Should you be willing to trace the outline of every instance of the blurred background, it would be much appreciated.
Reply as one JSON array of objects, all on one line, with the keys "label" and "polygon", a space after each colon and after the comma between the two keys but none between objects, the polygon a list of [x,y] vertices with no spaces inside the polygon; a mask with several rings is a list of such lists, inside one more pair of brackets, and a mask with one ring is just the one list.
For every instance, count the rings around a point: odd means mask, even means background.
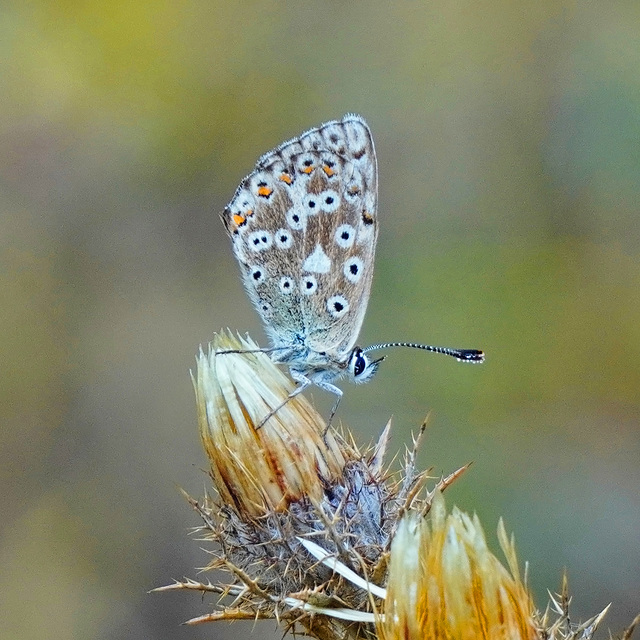
[{"label": "blurred background", "polygon": [[[402,451],[428,411],[431,423],[420,462],[438,475],[473,460],[472,468],[447,492],[448,502],[478,513],[497,554],[496,525],[501,515],[516,538],[520,559],[530,563],[530,582],[540,608],[568,570],[576,622],[614,603],[598,637],[621,629],[640,609],[640,4],[632,1],[427,2],[150,2],[5,2],[0,10],[0,416],[0,638],[249,638],[253,624],[181,627],[180,622],[211,610],[212,602],[188,593],[148,594],[148,590],[186,575],[195,577],[209,556],[187,532],[199,522],[178,490],[201,496],[207,484],[189,375],[197,348],[224,326],[266,341],[256,314],[249,303],[218,215],[261,153],[303,130],[354,110],[367,118],[375,137],[380,169],[380,228],[374,286],[360,342],[410,340],[486,350],[486,365],[466,366],[436,355],[397,349],[369,386],[348,386],[338,416],[366,444],[394,417],[393,451]],[[333,399],[317,389],[310,394],[325,412]],[[273,623],[260,623],[256,632],[281,637]]]}]

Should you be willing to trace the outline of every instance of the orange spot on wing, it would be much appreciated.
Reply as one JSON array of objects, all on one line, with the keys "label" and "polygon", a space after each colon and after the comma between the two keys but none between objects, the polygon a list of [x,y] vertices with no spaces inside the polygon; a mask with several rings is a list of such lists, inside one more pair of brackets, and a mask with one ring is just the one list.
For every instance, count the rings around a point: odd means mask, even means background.
[{"label": "orange spot on wing", "polygon": [[246,221],[246,218],[241,215],[237,214],[233,214],[233,220],[236,225],[239,226],[243,225]]},{"label": "orange spot on wing", "polygon": [[292,178],[288,174],[284,173],[279,176],[279,180],[283,181],[284,182],[289,185],[292,184]]},{"label": "orange spot on wing", "polygon": [[254,213],[255,212],[251,209],[247,209],[249,210],[245,211],[245,216],[248,217],[252,216]]},{"label": "orange spot on wing", "polygon": [[312,166],[308,166],[304,168],[303,167],[302,172],[306,174],[310,174],[313,171],[314,167]]},{"label": "orange spot on wing", "polygon": [[328,177],[329,177],[333,176],[335,172],[332,168],[327,165],[323,165],[323,170]]},{"label": "orange spot on wing", "polygon": [[273,191],[272,189],[266,186],[262,186],[258,188],[257,192],[259,196],[265,197],[269,197]]}]

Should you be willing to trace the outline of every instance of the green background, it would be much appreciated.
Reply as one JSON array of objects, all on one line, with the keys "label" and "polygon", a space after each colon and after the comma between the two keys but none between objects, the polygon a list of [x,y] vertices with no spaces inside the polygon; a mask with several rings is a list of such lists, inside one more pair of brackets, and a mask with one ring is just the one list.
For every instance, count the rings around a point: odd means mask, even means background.
[{"label": "green background", "polygon": [[[403,350],[392,352],[372,384],[346,389],[338,417],[368,443],[393,415],[393,452],[402,450],[429,410],[432,420],[420,462],[440,474],[472,460],[473,466],[448,494],[448,502],[479,514],[494,549],[499,516],[516,535],[520,558],[530,562],[530,581],[541,608],[567,568],[577,621],[614,602],[599,638],[629,622],[640,607],[640,4],[633,1],[207,2],[6,2],[0,12],[0,417],[0,638],[184,638],[249,637],[252,624],[181,628],[178,623],[209,610],[196,594],[146,594],[206,564],[208,557],[187,531],[199,522],[179,493],[179,485],[198,497],[206,483],[189,374],[198,346],[226,325],[266,341],[245,294],[218,214],[260,154],[300,131],[353,110],[366,117],[375,135],[380,171],[380,228],[374,286],[360,341],[411,340],[486,350],[487,364],[471,367],[437,355]],[[317,389],[311,395],[324,412],[333,400]],[[281,637],[272,623],[261,623],[260,633]]]}]

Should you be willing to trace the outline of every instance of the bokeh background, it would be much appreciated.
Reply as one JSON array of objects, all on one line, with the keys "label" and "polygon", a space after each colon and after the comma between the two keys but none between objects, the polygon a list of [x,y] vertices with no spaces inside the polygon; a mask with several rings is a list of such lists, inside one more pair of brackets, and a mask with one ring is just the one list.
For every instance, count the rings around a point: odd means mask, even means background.
[{"label": "bokeh background", "polygon": [[[432,418],[420,463],[440,474],[472,460],[472,468],[448,493],[448,502],[479,513],[494,549],[496,520],[502,515],[530,566],[530,583],[541,608],[567,568],[577,621],[614,604],[599,637],[624,626],[640,609],[640,8],[636,1],[274,2],[149,2],[5,2],[0,10],[0,413],[0,638],[249,638],[253,625],[182,627],[178,624],[211,608],[195,594],[147,594],[148,589],[197,572],[209,557],[187,532],[199,522],[179,493],[179,486],[199,497],[206,484],[189,373],[197,348],[226,325],[265,341],[259,322],[245,295],[218,214],[260,154],[300,131],[353,110],[369,119],[379,155],[381,228],[372,296],[361,342],[403,339],[485,349],[489,360],[479,368],[423,352],[395,351],[370,385],[348,388],[338,417],[368,443],[393,415],[393,449],[401,451],[429,410]],[[281,637],[272,623],[261,623],[253,634]],[[325,412],[333,401],[317,389],[311,395]]]}]

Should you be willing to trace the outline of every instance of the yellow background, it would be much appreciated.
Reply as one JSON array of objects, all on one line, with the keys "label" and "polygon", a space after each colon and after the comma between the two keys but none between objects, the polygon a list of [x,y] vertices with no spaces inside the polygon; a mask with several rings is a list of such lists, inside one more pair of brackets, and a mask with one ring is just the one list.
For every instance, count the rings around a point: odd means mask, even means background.
[{"label": "yellow background", "polygon": [[[397,349],[368,386],[348,387],[338,416],[367,442],[394,416],[393,451],[401,450],[428,411],[433,413],[420,463],[441,474],[472,460],[473,467],[448,493],[448,502],[479,513],[494,548],[498,516],[516,536],[520,557],[530,563],[531,584],[541,608],[567,568],[578,621],[614,602],[600,637],[630,621],[640,607],[640,3],[629,1],[197,2],[6,2],[0,10],[0,282],[0,638],[185,638],[249,637],[251,625],[184,628],[178,623],[211,609],[197,595],[145,593],[206,564],[208,557],[186,531],[199,522],[177,490],[179,485],[199,497],[206,482],[189,375],[198,346],[226,325],[266,341],[245,294],[218,214],[260,154],[300,131],[353,110],[367,118],[376,140],[380,173],[380,232],[373,290],[361,343],[403,339],[486,350],[487,364],[475,368],[432,354]],[[313,397],[325,412],[333,400],[316,389]],[[258,632],[281,636],[268,622]]]}]

